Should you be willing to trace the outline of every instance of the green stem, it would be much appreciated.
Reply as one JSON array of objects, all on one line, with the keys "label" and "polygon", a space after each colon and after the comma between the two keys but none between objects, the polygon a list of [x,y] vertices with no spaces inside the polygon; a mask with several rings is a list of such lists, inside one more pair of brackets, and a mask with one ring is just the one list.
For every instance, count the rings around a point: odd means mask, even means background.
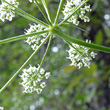
[{"label": "green stem", "polygon": [[53,34],[54,34],[63,39],[66,41],[67,41],[77,44],[87,47],[98,50],[98,51],[102,51],[105,52],[110,53],[110,48],[108,47],[97,45],[92,43],[88,43],[77,39],[72,37],[72,36],[67,35],[57,29],[53,29]]},{"label": "green stem", "polygon": [[23,39],[27,37],[32,37],[30,36],[38,35],[42,34],[47,33],[50,31],[48,30],[44,30],[46,31],[42,31],[30,34],[17,36],[9,38],[8,39],[0,40],[0,44],[8,43],[11,42]]},{"label": "green stem", "polygon": [[82,54],[79,50],[72,45],[73,44],[68,41],[65,42],[67,42],[69,46],[73,47],[75,50],[81,54]]},{"label": "green stem", "polygon": [[61,9],[63,5],[63,1],[65,0],[60,0],[60,3],[58,8],[56,17],[54,23],[56,25],[58,21],[61,10]]},{"label": "green stem", "polygon": [[81,28],[73,24],[69,23],[63,23],[65,24],[61,24],[60,26],[64,26],[65,27],[66,26],[75,28],[80,30],[88,34],[90,33],[84,29]]},{"label": "green stem", "polygon": [[14,10],[17,14],[27,19],[36,23],[38,23],[36,20],[23,14],[16,10]]},{"label": "green stem", "polygon": [[52,36],[51,36],[47,47],[44,55],[41,62],[36,75],[38,74],[44,62],[45,58],[47,54],[52,40]]},{"label": "green stem", "polygon": [[50,14],[45,0],[41,0],[44,7],[47,14],[48,18],[52,24],[52,22],[50,16]]},{"label": "green stem", "polygon": [[49,38],[51,36],[47,36],[47,37],[42,44],[40,44],[39,48],[32,53],[32,54],[26,61],[20,68],[10,79],[5,85],[1,88],[0,93],[3,92],[4,89],[14,80],[19,73],[24,67],[33,57],[43,45]]},{"label": "green stem", "polygon": [[[30,17],[30,20],[42,25],[46,27],[49,27],[48,24],[47,24],[40,20],[31,15],[20,9],[11,4],[4,0],[3,1],[13,7],[19,12],[24,15],[23,17],[26,15],[29,19]],[[26,18],[26,17],[25,16],[25,18]]]},{"label": "green stem", "polygon": [[38,0],[35,0],[36,3],[39,9],[49,24],[52,26],[52,24],[49,20],[47,16],[44,11],[40,5],[37,1]]},{"label": "green stem", "polygon": [[90,0],[85,0],[87,1],[83,1],[85,2],[75,8],[72,14],[70,15],[59,24],[60,26],[62,24],[72,17],[73,15],[74,14],[82,7]]}]

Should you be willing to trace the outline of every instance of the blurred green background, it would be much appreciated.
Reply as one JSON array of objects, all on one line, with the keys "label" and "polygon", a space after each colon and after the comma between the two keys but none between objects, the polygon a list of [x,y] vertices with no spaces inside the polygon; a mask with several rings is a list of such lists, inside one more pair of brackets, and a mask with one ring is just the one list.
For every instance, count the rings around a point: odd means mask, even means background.
[{"label": "blurred green background", "polygon": [[[68,55],[67,51],[69,48],[67,44],[61,39],[55,37],[52,42],[50,50],[42,67],[47,71],[51,71],[51,76],[47,82],[47,86],[39,96],[35,93],[30,94],[26,94],[22,93],[23,88],[18,83],[22,81],[18,76],[0,95],[0,106],[4,106],[4,110],[110,110],[110,53],[97,52],[98,54],[96,58],[91,62],[90,69],[82,67],[80,70],[73,66],[68,66],[71,62],[66,58]],[[88,30],[89,34],[78,29],[71,27],[71,26],[62,28],[64,32],[72,36],[82,40],[89,39],[94,43],[110,47],[110,0],[91,0],[90,3],[92,8],[92,12],[88,14],[91,20],[88,24],[81,21],[79,27]],[[20,67],[26,60],[31,54],[33,52],[31,48],[23,41],[26,39],[14,42],[0,45],[0,89],[5,84]],[[4,23],[0,21],[0,40],[19,35],[24,34],[24,29],[29,28],[29,23],[33,25],[33,23],[17,15],[12,22],[6,21]],[[19,7],[29,13],[43,21],[45,21],[42,15],[37,7],[34,3],[30,4],[28,0],[19,0],[20,4]],[[29,63],[33,66],[37,66],[40,62],[43,55],[45,51],[47,44],[45,44]],[[57,9],[60,0],[46,0],[50,10],[52,19],[54,20]],[[63,16],[61,13],[60,20],[61,21]],[[27,68],[30,66],[28,65],[25,67]]]}]

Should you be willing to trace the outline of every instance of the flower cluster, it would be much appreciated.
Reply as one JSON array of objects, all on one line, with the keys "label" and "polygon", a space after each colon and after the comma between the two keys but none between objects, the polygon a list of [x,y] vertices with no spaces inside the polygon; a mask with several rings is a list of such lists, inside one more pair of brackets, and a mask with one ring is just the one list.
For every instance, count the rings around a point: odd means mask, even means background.
[{"label": "flower cluster", "polygon": [[[69,56],[70,57],[66,57],[71,60],[72,63],[70,64],[76,66],[80,69],[83,65],[86,67],[90,68],[90,60],[91,62],[92,58],[96,58],[94,57],[98,54],[92,51],[93,52],[89,52],[89,48],[82,46],[72,43],[72,46],[70,46],[70,50],[68,50]],[[86,40],[86,42],[92,43],[91,42],[91,41]]]},{"label": "flower cluster", "polygon": [[38,95],[39,94],[41,93],[43,88],[46,86],[45,82],[42,82],[43,78],[46,79],[48,79],[50,75],[50,72],[44,72],[46,71],[42,68],[39,69],[39,64],[37,68],[34,66],[33,68],[31,65],[29,69],[24,69],[22,75],[20,75],[20,76],[23,81],[22,83],[19,83],[26,89],[22,92],[29,93],[33,93],[31,92],[36,91]]},{"label": "flower cluster", "polygon": [[[43,34],[39,36],[40,35],[38,35],[30,37],[29,36],[26,41],[30,46],[31,44],[31,48],[34,50],[36,50],[39,46],[45,39],[45,38],[47,35],[48,34]],[[39,24],[38,25],[34,24],[35,25],[30,25],[30,28],[27,30],[26,30],[25,34],[30,34],[36,32],[42,31],[46,29],[45,27]]]},{"label": "flower cluster", "polygon": [[15,17],[15,10],[14,12],[15,8],[6,3],[7,2],[13,5],[16,7],[18,7],[19,3],[17,2],[15,1],[17,0],[5,0],[6,2],[2,1],[2,4],[0,6],[0,19],[4,22],[6,20],[12,21],[12,18]]},{"label": "flower cluster", "polygon": [[0,107],[0,110],[4,110],[4,108],[2,107]]},{"label": "flower cluster", "polygon": [[[80,8],[77,12],[77,13],[72,16],[68,21],[68,22],[72,22],[73,24],[78,25],[79,23],[78,18],[82,19],[83,20],[85,21],[83,22],[89,22],[90,20],[88,16],[87,18],[86,14],[85,16],[86,12],[90,12],[91,11],[90,6],[91,5],[87,6],[84,6],[84,8]],[[63,11],[64,17],[65,20],[69,15],[73,14],[72,13],[75,9],[77,7],[82,4],[85,0],[81,1],[83,0],[67,0],[67,2]]]}]

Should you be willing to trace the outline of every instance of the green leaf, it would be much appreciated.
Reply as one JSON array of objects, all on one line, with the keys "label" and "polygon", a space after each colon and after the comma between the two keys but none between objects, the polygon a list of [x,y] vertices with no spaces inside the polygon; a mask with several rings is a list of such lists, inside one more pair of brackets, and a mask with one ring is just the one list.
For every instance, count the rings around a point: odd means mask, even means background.
[{"label": "green leaf", "polygon": [[78,84],[83,77],[83,75],[80,75],[75,78],[74,79],[70,84],[67,89],[68,90],[72,88]]},{"label": "green leaf", "polygon": [[65,73],[69,73],[73,71],[77,70],[77,67],[73,66],[69,66],[69,65],[65,67],[64,72]]},{"label": "green leaf", "polygon": [[91,92],[89,93],[91,94],[88,94],[85,100],[86,100],[86,102],[90,103],[95,94],[96,90],[96,88],[93,88]]},{"label": "green leaf", "polygon": [[95,37],[95,43],[101,45],[103,41],[103,34],[101,30],[99,30]]},{"label": "green leaf", "polygon": [[90,68],[85,67],[83,71],[83,73],[85,76],[89,76],[97,72],[97,64],[95,63],[91,63],[90,66]]},{"label": "green leaf", "polygon": [[89,85],[93,83],[96,83],[98,79],[98,78],[94,76],[95,77],[92,77],[88,79],[87,80],[85,83],[85,85]]}]

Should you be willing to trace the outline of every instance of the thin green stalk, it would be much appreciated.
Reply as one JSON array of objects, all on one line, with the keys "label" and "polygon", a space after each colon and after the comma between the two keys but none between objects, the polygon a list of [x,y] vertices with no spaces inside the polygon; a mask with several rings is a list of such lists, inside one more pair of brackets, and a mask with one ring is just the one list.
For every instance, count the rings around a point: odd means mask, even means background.
[{"label": "thin green stalk", "polygon": [[49,42],[44,55],[41,62],[36,75],[39,73],[40,69],[42,66],[44,62],[46,56],[49,50],[50,45],[52,40],[52,35],[49,40]]},{"label": "thin green stalk", "polygon": [[[27,13],[24,11],[7,2],[7,1],[3,0],[6,3],[13,7],[19,12],[25,16],[25,15],[28,16],[28,18],[30,18],[31,21],[33,18],[34,22],[36,21],[36,23],[43,25],[43,26],[45,26],[45,27],[49,27],[48,24],[45,23],[42,21]],[[25,18],[26,18],[26,17]]]},{"label": "thin green stalk", "polygon": [[47,14],[48,18],[52,24],[52,22],[50,16],[50,14],[45,0],[41,0],[44,7]]},{"label": "thin green stalk", "polygon": [[72,14],[74,14],[82,7],[90,0],[85,0],[87,1],[83,1],[85,2],[75,8],[71,15],[70,15],[65,19],[61,22],[60,22],[59,26],[64,23],[74,15]]},{"label": "thin green stalk", "polygon": [[58,8],[56,17],[54,23],[54,25],[56,25],[58,21],[61,10],[61,9],[63,5],[63,1],[65,0],[60,0],[60,3]]},{"label": "thin green stalk", "polygon": [[19,73],[24,67],[33,57],[43,45],[49,38],[51,36],[47,36],[47,37],[44,41],[44,42],[40,44],[39,48],[32,53],[32,54],[26,61],[20,68],[10,79],[5,85],[1,88],[0,93],[3,92],[4,89],[14,80]]},{"label": "thin green stalk", "polygon": [[76,28],[88,34],[90,33],[84,29],[81,28],[73,24],[69,23],[65,23],[60,25],[61,26],[66,26]]},{"label": "thin green stalk", "polygon": [[43,15],[49,24],[52,26],[52,24],[49,20],[47,16],[44,11],[40,5],[37,1],[38,0],[35,0],[36,4]]},{"label": "thin green stalk", "polygon": [[23,14],[16,10],[14,10],[17,14],[27,19],[36,23],[38,23],[36,20],[30,17],[28,17],[28,16]]},{"label": "thin green stalk", "polygon": [[82,54],[79,50],[72,45],[69,41],[65,41],[67,42],[69,46],[73,47],[75,50],[81,54]]},{"label": "thin green stalk", "polygon": [[53,29],[52,33],[53,31],[53,35],[54,34],[63,39],[66,41],[67,41],[77,44],[87,47],[100,51],[107,52],[105,53],[110,53],[110,48],[108,47],[97,45],[92,43],[88,43],[81,40],[79,40],[75,38],[74,38],[71,36],[65,34],[57,29]]},{"label": "thin green stalk", "polygon": [[11,42],[23,39],[27,37],[32,37],[30,36],[38,35],[42,34],[47,33],[50,31],[48,30],[44,30],[46,31],[42,31],[30,34],[17,36],[5,39],[4,40],[0,40],[0,44],[8,43]]}]

